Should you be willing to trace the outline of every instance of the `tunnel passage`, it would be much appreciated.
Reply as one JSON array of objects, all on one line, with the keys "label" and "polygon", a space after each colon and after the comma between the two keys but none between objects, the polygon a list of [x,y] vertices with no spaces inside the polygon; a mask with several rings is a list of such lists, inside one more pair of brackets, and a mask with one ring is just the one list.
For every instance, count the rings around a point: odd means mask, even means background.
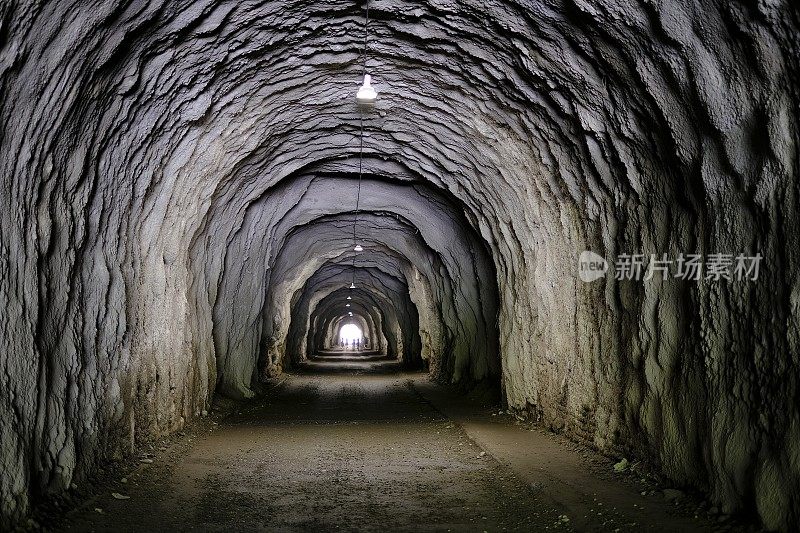
[{"label": "tunnel passage", "polygon": [[[364,120],[364,254],[356,264],[363,318],[380,330],[381,349],[428,365],[439,381],[468,382],[500,376],[509,407],[605,452],[640,457],[678,485],[699,488],[724,510],[754,513],[769,527],[789,531],[800,523],[798,311],[798,14],[792,2],[564,0],[496,3],[380,2],[372,6],[369,69],[380,98]],[[352,216],[361,114],[352,97],[361,79],[363,4],[336,0],[323,4],[221,0],[101,2],[0,3],[0,302],[6,311],[0,319],[0,512],[3,527],[17,522],[35,504],[88,477],[104,461],[178,428],[208,408],[214,393],[240,399],[255,396],[261,380],[304,358],[323,340],[352,257],[347,227]],[[576,257],[585,249],[609,258],[626,253],[762,253],[764,266],[758,283],[717,283],[670,278],[658,283],[613,278],[584,284],[576,276]],[[386,299],[404,286],[413,307],[387,306]]]},{"label": "tunnel passage", "polygon": [[[306,289],[303,294],[313,294],[318,301],[313,312],[309,313],[308,297],[293,305],[293,317],[287,338],[287,353],[297,354],[296,361],[314,353],[320,346],[318,342],[309,342],[315,334],[308,325],[319,320],[315,313],[325,317],[338,316],[342,311],[346,312],[346,295],[353,296],[351,311],[359,316],[370,316],[373,308],[379,312],[378,319],[382,325],[382,336],[386,339],[387,355],[398,358],[408,363],[420,356],[419,322],[414,305],[409,296],[408,286],[395,278],[387,277],[378,269],[366,268],[358,270],[351,276],[352,269],[349,265],[324,267],[308,280],[313,289]],[[351,279],[357,289],[350,289],[341,283],[343,279]],[[335,290],[343,285],[345,290]]]},{"label": "tunnel passage", "polygon": [[[437,378],[447,381],[479,381],[499,376],[500,368],[496,327],[498,299],[494,268],[486,243],[469,225],[457,201],[445,191],[439,192],[425,184],[393,177],[397,166],[377,162],[361,183],[351,175],[309,170],[286,180],[253,204],[232,244],[237,262],[232,272],[223,272],[215,313],[219,313],[214,325],[228,323],[255,324],[252,328],[236,332],[240,337],[217,348],[219,389],[232,396],[249,396],[257,377],[253,375],[255,355],[260,354],[261,375],[270,375],[308,355],[309,348],[317,347],[308,339],[315,333],[308,327],[328,305],[344,311],[347,296],[341,296],[336,307],[329,293],[356,283],[352,296],[357,304],[376,308],[389,355],[397,356],[414,368],[425,362]],[[352,251],[353,203],[358,186],[362,191],[361,212],[358,223],[359,241],[365,252]],[[276,224],[267,246],[255,246],[249,239],[265,239],[262,215],[273,216],[285,209],[285,214]],[[264,301],[253,300],[243,307],[235,303],[245,280],[244,286],[263,286]],[[249,269],[248,264],[266,264],[268,269]]]}]

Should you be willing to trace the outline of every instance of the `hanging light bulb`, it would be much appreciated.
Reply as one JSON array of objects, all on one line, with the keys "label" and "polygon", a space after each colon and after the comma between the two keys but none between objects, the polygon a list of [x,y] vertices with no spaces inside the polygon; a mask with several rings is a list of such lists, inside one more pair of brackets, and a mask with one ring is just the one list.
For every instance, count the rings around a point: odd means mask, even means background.
[{"label": "hanging light bulb", "polygon": [[352,300],[352,298],[353,297],[349,296],[345,299],[350,300]]},{"label": "hanging light bulb", "polygon": [[351,312],[347,313],[350,315],[348,316],[353,316],[353,313]]},{"label": "hanging light bulb", "polygon": [[374,103],[377,97],[377,93],[375,89],[371,86],[371,77],[369,74],[365,74],[363,84],[359,89],[357,93],[356,98],[359,103]]},{"label": "hanging light bulb", "polygon": [[347,307],[351,307],[351,304],[347,303],[346,306]]},{"label": "hanging light bulb", "polygon": [[354,289],[357,287],[353,284],[355,283],[351,283],[351,286],[350,284],[349,289]]},{"label": "hanging light bulb", "polygon": [[358,244],[354,247],[354,251],[357,252],[361,252],[363,251],[363,247],[359,244]]}]

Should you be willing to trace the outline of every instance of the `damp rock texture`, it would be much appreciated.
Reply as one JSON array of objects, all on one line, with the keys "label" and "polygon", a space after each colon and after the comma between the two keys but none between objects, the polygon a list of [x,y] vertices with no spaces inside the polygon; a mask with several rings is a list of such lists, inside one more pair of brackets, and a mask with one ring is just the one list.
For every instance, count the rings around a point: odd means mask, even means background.
[{"label": "damp rock texture", "polygon": [[[798,165],[798,13],[789,1],[549,0],[526,2],[372,2],[367,68],[380,95],[375,107],[362,111],[353,100],[362,72],[364,4],[349,2],[140,1],[9,1],[0,3],[0,465],[0,527],[14,525],[37,503],[88,477],[102,461],[127,454],[139,443],[179,428],[208,407],[213,394],[249,399],[264,381],[335,341],[339,327],[351,320],[342,302],[352,292],[353,322],[362,326],[378,350],[449,383],[501,382],[508,406],[608,452],[630,454],[651,464],[678,485],[704,490],[725,512],[752,511],[770,528],[788,531],[800,525],[800,427]],[[673,279],[579,281],[577,255],[585,249],[612,259],[621,254],[727,253],[764,256],[757,282]],[[364,130],[360,212],[355,211],[362,119]],[[357,237],[365,252],[353,253],[353,222]]]}]

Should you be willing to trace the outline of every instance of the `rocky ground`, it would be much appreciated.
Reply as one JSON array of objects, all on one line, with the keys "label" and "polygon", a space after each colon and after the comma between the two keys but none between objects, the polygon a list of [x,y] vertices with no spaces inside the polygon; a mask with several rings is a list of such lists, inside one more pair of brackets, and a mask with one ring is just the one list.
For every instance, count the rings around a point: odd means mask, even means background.
[{"label": "rocky ground", "polygon": [[318,360],[282,381],[264,400],[242,407],[227,416],[215,415],[173,441],[140,455],[134,468],[119,472],[65,516],[39,516],[46,528],[67,531],[302,531],[310,530],[421,531],[697,531],[744,530],[748,528],[703,512],[695,513],[697,501],[680,491],[664,491],[623,463],[614,470],[615,462],[520,421],[486,402],[486,395],[464,396],[429,382],[424,375],[392,372],[394,363],[372,359],[363,362]]}]

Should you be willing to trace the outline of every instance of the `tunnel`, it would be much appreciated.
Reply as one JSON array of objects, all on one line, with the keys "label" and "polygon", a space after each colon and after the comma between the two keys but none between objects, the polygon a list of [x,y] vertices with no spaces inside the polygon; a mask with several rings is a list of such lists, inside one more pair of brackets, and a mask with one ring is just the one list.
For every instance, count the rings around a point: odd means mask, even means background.
[{"label": "tunnel", "polygon": [[[289,421],[315,420],[333,443],[339,430],[408,428],[408,434],[439,424],[405,450],[431,450],[424,464],[439,461],[438,440],[456,458],[475,494],[535,479],[497,470],[537,464],[530,442],[584,450],[612,477],[659,484],[642,490],[648,508],[689,506],[704,519],[785,532],[800,529],[800,180],[800,10],[791,0],[462,0],[329,0],[324,2],[211,0],[0,1],[0,476],[0,529],[31,528],[79,504],[120,464],[155,469],[161,444],[213,423],[203,435],[216,435],[253,410],[245,426],[265,432],[258,442],[314,466],[287,434]],[[588,502],[607,493],[576,474],[572,484],[596,487],[571,508],[555,496],[550,517],[515,485],[513,513],[481,516],[452,511],[452,530],[473,530],[482,519],[496,525],[538,520],[592,532]],[[316,470],[317,480],[274,466],[249,483],[308,483],[372,464],[353,492],[402,467],[390,454],[395,441],[378,441],[362,454]],[[83,526],[137,504],[131,484],[103,491],[109,504],[88,504]],[[418,508],[402,493],[390,497],[432,527],[450,481]],[[483,426],[459,414],[480,395],[495,403]],[[394,523],[392,515],[364,515],[352,530],[373,522],[408,530],[421,523]],[[488,425],[517,435],[512,446],[492,448]],[[331,524],[296,520],[274,525],[298,531]],[[332,452],[374,441],[367,437],[337,442]],[[325,401],[302,398],[314,386]]]}]

